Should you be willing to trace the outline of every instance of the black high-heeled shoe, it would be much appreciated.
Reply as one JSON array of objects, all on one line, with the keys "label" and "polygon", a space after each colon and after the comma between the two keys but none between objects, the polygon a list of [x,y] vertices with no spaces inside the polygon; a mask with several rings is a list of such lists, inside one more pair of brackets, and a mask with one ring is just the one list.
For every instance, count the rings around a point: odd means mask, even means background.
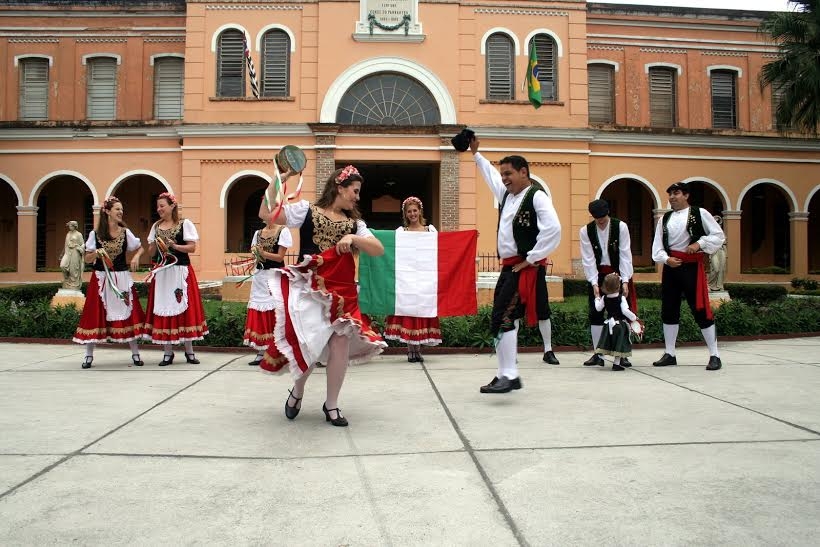
[{"label": "black high-heeled shoe", "polygon": [[[323,403],[322,409],[326,417],[326,421],[330,421],[333,426],[345,427],[348,426],[348,420],[342,416],[339,408],[327,409],[326,407],[326,403]],[[330,418],[330,412],[334,412],[332,411],[336,411],[338,417],[334,418]]]},{"label": "black high-heeled shoe", "polygon": [[200,360],[198,360],[193,352],[189,354],[190,353],[185,353],[186,362],[189,364],[200,364]]},{"label": "black high-heeled shoe", "polygon": [[157,365],[159,366],[167,366],[172,364],[174,359],[174,354],[172,353],[173,354],[167,355],[167,354],[163,356],[163,360]]},{"label": "black high-heeled shoe", "polygon": [[[302,398],[298,398],[292,394],[294,393],[291,388],[289,391],[289,396],[285,404],[285,414],[287,418],[291,420],[295,419],[298,415],[301,409],[298,405]],[[295,400],[296,404],[292,407],[287,404],[291,398]]]},{"label": "black high-heeled shoe", "polygon": [[91,368],[93,359],[93,356],[87,356],[82,363],[81,366],[82,369],[86,369]]},{"label": "black high-heeled shoe", "polygon": [[416,355],[416,362],[422,364],[424,363],[424,359],[422,355],[420,353]]},{"label": "black high-heeled shoe", "polygon": [[410,364],[411,363],[417,362],[417,359],[414,353],[408,353],[407,360]]},{"label": "black high-heeled shoe", "polygon": [[132,358],[134,366],[144,366],[144,362],[141,359],[139,354],[132,354]]}]

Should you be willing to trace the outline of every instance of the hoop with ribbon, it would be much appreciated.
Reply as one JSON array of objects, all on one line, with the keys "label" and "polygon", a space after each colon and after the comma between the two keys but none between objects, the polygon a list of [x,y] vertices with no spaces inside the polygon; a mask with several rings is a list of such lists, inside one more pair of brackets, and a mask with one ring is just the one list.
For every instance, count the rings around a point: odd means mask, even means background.
[{"label": "hoop with ribbon", "polygon": [[299,171],[299,181],[294,192],[288,194],[287,181],[282,182],[277,155],[273,158],[275,176],[274,181],[274,194],[273,201],[269,193],[269,187],[265,189],[264,199],[268,210],[271,215],[271,220],[278,218],[284,207],[289,201],[300,198],[303,181],[303,174]]},{"label": "hoop with ribbon", "polygon": [[155,242],[160,259],[159,261],[155,262],[152,261],[152,265],[151,269],[144,279],[144,283],[151,283],[154,279],[157,273],[177,264],[178,258],[173,253],[169,252],[168,247],[161,238],[157,238]]},{"label": "hoop with ribbon", "polygon": [[130,297],[130,293],[121,291],[117,286],[113,278],[112,271],[114,266],[113,261],[107,251],[103,248],[99,248],[95,251],[102,263],[104,271],[103,291],[106,283],[110,285],[112,291],[117,297],[128,305]]},{"label": "hoop with ribbon", "polygon": [[235,283],[236,288],[241,288],[248,280],[252,278],[256,271],[258,265],[265,262],[257,248],[252,248],[252,256],[248,257],[238,257],[225,261],[226,273],[232,276],[245,276]]}]

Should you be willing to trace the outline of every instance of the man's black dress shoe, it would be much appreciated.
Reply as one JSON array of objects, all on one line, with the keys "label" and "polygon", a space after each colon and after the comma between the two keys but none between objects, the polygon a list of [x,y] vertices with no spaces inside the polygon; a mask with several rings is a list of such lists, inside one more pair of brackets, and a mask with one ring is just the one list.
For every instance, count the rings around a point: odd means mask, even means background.
[{"label": "man's black dress shoe", "polygon": [[548,351],[544,353],[543,358],[543,362],[553,365],[559,365],[560,363],[558,359],[556,357],[553,351]]},{"label": "man's black dress shoe", "polygon": [[677,365],[677,361],[675,356],[669,355],[668,353],[664,353],[662,357],[657,361],[653,362],[653,366],[659,367],[668,366],[673,366]]},{"label": "man's black dress shoe", "polygon": [[583,363],[583,366],[599,366],[603,367],[605,363],[603,358],[598,354],[594,354],[591,358]]},{"label": "man's black dress shoe", "polygon": [[480,388],[480,393],[506,393],[514,390],[518,390],[522,388],[521,377],[511,380],[505,377],[499,378],[496,377],[488,384]]},{"label": "man's black dress shoe", "polygon": [[707,367],[706,365],[706,370],[718,370],[722,368],[722,363],[720,358],[716,356],[711,356],[709,360]]},{"label": "man's black dress shoe", "polygon": [[632,365],[632,363],[626,357],[622,357],[624,358],[621,358],[620,365],[624,367],[631,367]]}]

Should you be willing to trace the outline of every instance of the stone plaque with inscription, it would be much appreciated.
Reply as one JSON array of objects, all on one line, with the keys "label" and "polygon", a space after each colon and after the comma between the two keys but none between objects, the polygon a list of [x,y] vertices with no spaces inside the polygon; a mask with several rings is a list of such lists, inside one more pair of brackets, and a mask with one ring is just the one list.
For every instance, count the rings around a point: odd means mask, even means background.
[{"label": "stone plaque with inscription", "polygon": [[418,19],[418,0],[360,0],[360,16],[355,28],[354,39],[361,41],[411,41],[415,42],[423,40],[422,27]]}]

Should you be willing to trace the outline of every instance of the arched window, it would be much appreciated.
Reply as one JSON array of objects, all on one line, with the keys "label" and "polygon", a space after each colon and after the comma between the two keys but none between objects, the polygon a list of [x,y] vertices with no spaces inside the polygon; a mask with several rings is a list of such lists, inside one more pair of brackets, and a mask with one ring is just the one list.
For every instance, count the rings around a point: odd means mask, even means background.
[{"label": "arched window", "polygon": [[350,87],[339,103],[336,119],[337,123],[350,124],[377,125],[434,125],[440,123],[440,114],[437,104],[428,90],[415,80],[403,75],[394,73],[380,73],[360,80]]},{"label": "arched window", "polygon": [[177,57],[164,57],[156,59],[154,66],[154,119],[182,119],[184,98],[184,60]]},{"label": "arched window", "polygon": [[290,39],[287,33],[279,29],[266,32],[262,40],[262,96],[269,97],[285,97],[289,96],[290,66]]},{"label": "arched window", "polygon": [[486,41],[486,68],[487,90],[487,99],[496,100],[514,100],[514,44],[510,37],[502,33],[494,33]]},{"label": "arched window", "polygon": [[737,129],[736,79],[737,74],[733,71],[725,70],[715,70],[711,72],[711,90],[712,98],[711,102],[712,112],[712,127],[718,129]]},{"label": "arched window", "polygon": [[229,29],[222,32],[218,38],[217,61],[217,97],[245,97],[245,71],[244,36],[243,32],[235,29]]},{"label": "arched window", "polygon": [[542,101],[558,101],[558,76],[557,47],[553,37],[544,33],[534,35],[532,39],[535,43],[536,54],[538,63],[538,77],[541,87]]},{"label": "arched window", "polygon": [[669,67],[649,67],[648,72],[649,77],[650,127],[671,128],[676,127],[676,69]]},{"label": "arched window", "polygon": [[615,120],[614,98],[615,94],[614,83],[614,74],[615,70],[612,65],[600,63],[588,64],[588,69],[589,123],[594,124],[613,124]]},{"label": "arched window", "polygon": [[96,57],[87,59],[87,120],[116,120],[117,102],[117,59],[112,57]]},{"label": "arched window", "polygon": [[49,60],[45,58],[30,57],[20,60],[19,85],[19,120],[48,120],[48,94]]}]

